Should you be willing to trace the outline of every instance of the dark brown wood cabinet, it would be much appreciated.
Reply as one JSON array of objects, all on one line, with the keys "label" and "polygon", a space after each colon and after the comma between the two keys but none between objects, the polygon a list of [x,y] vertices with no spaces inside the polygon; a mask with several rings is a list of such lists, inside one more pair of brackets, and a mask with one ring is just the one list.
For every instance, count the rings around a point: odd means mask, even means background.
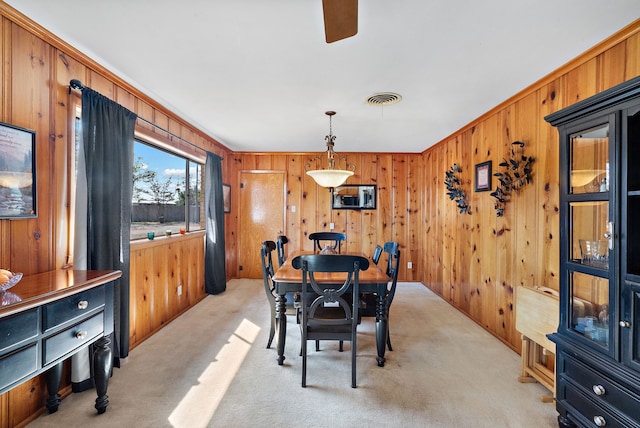
[{"label": "dark brown wood cabinet", "polygon": [[563,427],[640,427],[640,120],[640,78],[636,78],[545,117],[547,121],[558,128],[560,136],[560,317],[557,333],[548,336],[556,345],[556,393],[559,425]]}]

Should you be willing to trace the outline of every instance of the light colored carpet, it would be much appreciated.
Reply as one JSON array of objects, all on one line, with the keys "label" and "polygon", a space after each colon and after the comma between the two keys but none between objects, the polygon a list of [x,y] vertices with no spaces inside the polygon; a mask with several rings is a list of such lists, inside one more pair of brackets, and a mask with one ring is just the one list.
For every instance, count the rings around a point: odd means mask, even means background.
[{"label": "light colored carpet", "polygon": [[275,348],[266,349],[269,321],[269,312],[261,280],[231,280],[222,295],[210,296],[132,351],[123,367],[115,370],[109,386],[110,404],[105,414],[98,416],[93,408],[95,391],[72,394],[63,401],[58,412],[38,418],[29,427],[205,427],[365,427],[557,427],[554,404],[541,402],[540,397],[549,393],[541,384],[519,384],[520,357],[488,333],[419,283],[399,283],[390,318],[391,339],[395,351],[387,352],[387,363],[382,369],[376,365],[374,319],[365,318],[359,330],[358,353],[358,389],[350,388],[350,344],[345,343],[345,353],[337,352],[337,343],[323,342],[319,353],[310,342],[308,362],[307,389],[301,388],[300,330],[293,319],[289,321],[284,366],[277,366]]}]

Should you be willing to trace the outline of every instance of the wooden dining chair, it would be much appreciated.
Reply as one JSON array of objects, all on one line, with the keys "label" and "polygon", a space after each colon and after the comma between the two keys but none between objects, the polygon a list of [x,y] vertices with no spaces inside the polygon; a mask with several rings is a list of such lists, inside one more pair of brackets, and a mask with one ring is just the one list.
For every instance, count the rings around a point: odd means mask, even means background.
[{"label": "wooden dining chair", "polygon": [[286,235],[279,235],[276,240],[277,252],[278,263],[279,267],[283,265],[286,260],[285,247],[285,246],[289,241]]},{"label": "wooden dining chair", "polygon": [[[387,346],[390,351],[393,351],[391,343],[389,331],[389,311],[395,294],[400,264],[400,251],[397,242],[389,241],[384,244],[383,250],[387,255],[387,260],[386,273],[391,279],[387,289],[386,307],[387,311]],[[376,317],[377,295],[370,293],[360,295],[361,317]]]},{"label": "wooden dining chair", "polygon": [[[270,348],[275,334],[276,318],[276,284],[273,280],[274,270],[272,258],[272,253],[276,248],[276,243],[273,241],[264,241],[261,245],[261,259],[263,278],[265,291],[270,308],[270,331],[266,348]],[[292,301],[287,300],[286,307],[286,316],[295,316],[297,311]]]},{"label": "wooden dining chair", "polygon": [[[297,269],[302,269],[301,345],[302,349],[302,387],[306,387],[307,357],[307,340],[330,340],[351,341],[352,385],[353,389],[357,386],[356,379],[357,330],[359,304],[349,303],[346,299],[347,295],[351,297],[351,302],[358,302],[359,288],[359,271],[369,269],[369,260],[365,257],[349,255],[327,255],[316,254],[297,256],[292,261],[292,266]],[[316,273],[344,273],[344,279],[338,280],[336,284],[316,283]]]},{"label": "wooden dining chair", "polygon": [[314,242],[314,252],[318,253],[324,249],[326,245],[329,245],[332,250],[339,254],[341,253],[341,243],[346,240],[346,234],[338,232],[316,232],[309,234],[309,239]]}]

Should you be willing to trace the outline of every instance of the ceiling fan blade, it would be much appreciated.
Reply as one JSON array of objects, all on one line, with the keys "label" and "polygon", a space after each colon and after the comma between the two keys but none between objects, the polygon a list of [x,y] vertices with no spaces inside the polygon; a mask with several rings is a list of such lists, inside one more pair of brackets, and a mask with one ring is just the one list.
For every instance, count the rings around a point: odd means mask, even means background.
[{"label": "ceiling fan blade", "polygon": [[356,35],[358,30],[358,0],[323,0],[323,6],[325,30],[326,42],[330,43]]}]

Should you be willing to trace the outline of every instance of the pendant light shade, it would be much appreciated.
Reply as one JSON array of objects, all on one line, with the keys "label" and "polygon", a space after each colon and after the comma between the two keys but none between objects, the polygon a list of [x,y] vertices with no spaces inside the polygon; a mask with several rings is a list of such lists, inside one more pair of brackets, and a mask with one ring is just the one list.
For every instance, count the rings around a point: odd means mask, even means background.
[{"label": "pendant light shade", "polygon": [[[310,162],[305,165],[306,174],[313,178],[318,185],[328,188],[334,188],[343,184],[348,178],[354,174],[355,169],[355,165],[346,163],[346,157],[339,157],[334,150],[335,137],[332,133],[332,116],[336,114],[334,111],[327,111],[325,114],[329,116],[330,122],[330,132],[325,138],[327,142],[327,149],[326,153],[327,161],[327,168],[323,169],[311,169]],[[338,165],[343,161],[345,165],[345,169],[336,169],[336,161]],[[318,161],[322,158],[318,156],[311,161]]]}]

